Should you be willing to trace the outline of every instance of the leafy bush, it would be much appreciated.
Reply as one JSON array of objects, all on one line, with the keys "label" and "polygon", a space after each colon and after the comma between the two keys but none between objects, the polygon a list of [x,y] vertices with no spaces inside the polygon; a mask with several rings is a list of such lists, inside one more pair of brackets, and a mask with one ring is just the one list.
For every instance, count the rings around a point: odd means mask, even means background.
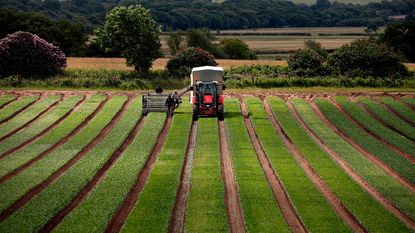
[{"label": "leafy bush", "polygon": [[196,48],[190,47],[180,52],[175,56],[169,60],[166,67],[169,73],[175,76],[184,77],[189,75],[193,67],[204,66],[216,66],[218,65],[215,60],[214,56],[208,52],[200,48]]},{"label": "leafy bush", "polygon": [[42,76],[49,76],[58,73],[60,69],[66,67],[66,56],[59,48],[49,43],[36,35],[26,32],[19,31],[0,40],[0,77],[5,77],[11,75],[20,75],[25,77]]},{"label": "leafy bush", "polygon": [[390,77],[395,78],[409,75],[406,68],[400,61],[399,56],[394,53],[386,44],[379,44],[371,40],[356,40],[349,45],[345,45],[338,49],[328,57],[328,66],[335,75],[344,75],[350,77]]},{"label": "leafy bush", "polygon": [[227,39],[223,39],[221,40],[219,45],[221,49],[228,59],[235,59],[252,60],[256,59],[256,54],[251,52],[248,45],[246,43],[239,39],[233,38],[229,38]]},{"label": "leafy bush", "polygon": [[327,58],[329,54],[328,54],[327,50],[322,47],[321,43],[318,42],[314,40],[308,40],[304,42],[305,47],[308,49],[312,50],[318,54],[323,58],[325,59]]},{"label": "leafy bush", "polygon": [[298,50],[291,54],[288,60],[288,65],[291,70],[295,75],[306,76],[317,76],[321,74],[323,70],[323,59],[319,54],[312,50],[308,49],[303,49],[305,50]]}]

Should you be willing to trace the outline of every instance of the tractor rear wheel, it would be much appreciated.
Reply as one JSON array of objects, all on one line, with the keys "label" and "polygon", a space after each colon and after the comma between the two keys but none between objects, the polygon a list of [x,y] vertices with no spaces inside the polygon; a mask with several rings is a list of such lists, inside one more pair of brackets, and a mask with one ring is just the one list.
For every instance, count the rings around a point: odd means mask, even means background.
[{"label": "tractor rear wheel", "polygon": [[217,108],[217,114],[218,120],[223,121],[224,119],[224,106],[223,104],[219,104]]}]

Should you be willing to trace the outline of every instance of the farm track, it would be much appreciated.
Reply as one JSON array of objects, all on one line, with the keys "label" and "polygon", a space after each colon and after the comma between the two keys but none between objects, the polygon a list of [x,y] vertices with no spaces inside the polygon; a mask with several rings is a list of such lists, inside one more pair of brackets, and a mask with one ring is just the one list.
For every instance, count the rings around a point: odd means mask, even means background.
[{"label": "farm track", "polygon": [[389,105],[378,99],[377,100],[372,97],[372,99],[378,102],[386,109],[397,116],[399,118],[407,123],[413,127],[415,127],[415,122],[414,122],[403,115],[397,111],[393,108],[389,106]]},{"label": "farm track", "polygon": [[185,232],[185,220],[187,208],[187,202],[191,187],[191,174],[193,163],[197,138],[198,125],[197,121],[193,121],[191,127],[188,138],[188,144],[186,150],[185,158],[183,163],[181,176],[180,179],[180,185],[176,195],[176,199],[174,207],[172,213],[168,233],[178,233]]},{"label": "farm track", "polygon": [[318,174],[314,170],[294,144],[284,130],[280,124],[277,120],[267,100],[264,100],[264,106],[273,125],[276,131],[280,136],[295,158],[300,166],[301,166],[307,175],[327,201],[343,220],[347,226],[355,232],[367,232],[367,230],[349,210],[345,207],[341,201],[329,188]]},{"label": "farm track", "polygon": [[253,146],[257,155],[259,161],[268,181],[278,205],[286,221],[292,232],[299,233],[303,233],[308,232],[305,226],[298,215],[296,211],[289,198],[284,186],[275,171],[272,167],[271,163],[255,131],[254,127],[250,118],[248,112],[246,105],[243,99],[241,99],[240,103],[242,114],[244,118],[244,122],[246,127]]},{"label": "farm track", "polygon": [[413,230],[415,230],[415,221],[411,219],[408,215],[399,209],[372,186],[368,182],[349,166],[347,162],[345,161],[324,142],[304,121],[300,116],[295,108],[289,100],[286,102],[288,106],[291,113],[303,129],[317,142],[320,147],[324,149],[349,176],[376,200],[386,209],[402,221],[409,227]]},{"label": "farm track", "polygon": [[371,117],[375,119],[379,122],[384,126],[397,133],[403,136],[412,142],[415,143],[415,139],[405,133],[393,126],[389,124],[373,112],[364,104],[359,101],[355,98],[353,97],[349,97],[349,99],[353,102],[357,104],[367,112]]},{"label": "farm track", "polygon": [[[40,94],[37,99],[31,102],[22,108],[15,112],[13,114],[6,118],[2,120],[0,120],[0,125],[1,125],[9,121],[19,114],[23,112],[29,108],[37,102],[43,98],[44,97]],[[21,96],[17,99],[18,100]]]},{"label": "farm track", "polygon": [[367,128],[360,122],[355,119],[340,105],[334,100],[330,98],[327,99],[344,115],[344,116],[358,127],[364,131],[373,138],[386,147],[399,155],[407,160],[413,164],[415,164],[415,158],[411,155],[403,151],[399,148],[385,140]]},{"label": "farm track", "polygon": [[32,199],[39,193],[46,188],[60,177],[69,169],[75,164],[85,155],[91,150],[100,142],[104,139],[111,130],[119,121],[129,105],[133,99],[132,96],[128,96],[128,99],[124,103],[121,108],[111,120],[100,132],[95,138],[91,141],[80,151],[65,164],[62,166],[45,180],[31,189],[6,209],[0,213],[0,222],[6,219],[24,205]]},{"label": "farm track", "polygon": [[143,189],[153,168],[166,139],[172,120],[171,118],[166,118],[163,127],[158,136],[156,144],[154,145],[150,154],[146,162],[140,172],[138,173],[137,178],[135,183],[121,205],[108,224],[104,232],[119,232],[127,217],[134,207],[136,202],[139,195]]},{"label": "farm track", "polygon": [[[393,178],[411,191],[415,193],[415,186],[410,182],[394,170],[388,165],[355,142],[355,141],[339,129],[325,117],[316,104],[310,101],[310,105],[322,121],[346,141],[380,168],[388,174],[392,176]],[[342,112],[346,118],[353,122],[355,121],[338,105],[334,104],[338,109],[338,110]]]},{"label": "farm track", "polygon": [[230,232],[237,233],[239,232],[242,233],[246,232],[244,222],[243,214],[240,203],[240,199],[238,190],[233,169],[233,165],[230,153],[229,146],[228,138],[224,121],[218,121],[218,127],[220,143],[221,167],[222,176],[225,187],[225,200],[227,211],[228,223],[230,227]]},{"label": "farm track", "polygon": [[98,170],[94,176],[71,201],[52,218],[39,232],[43,233],[47,232],[51,232],[61,221],[67,215],[82,202],[105,175],[107,172],[119,158],[127,148],[132,142],[137,134],[141,129],[147,117],[142,115],[128,135],[124,140],[122,144],[115,150],[111,156],[102,167]]},{"label": "farm track", "polygon": [[[51,105],[37,115],[33,118],[21,126],[17,128],[5,135],[1,137],[0,136],[0,141],[4,140],[8,138],[25,128],[29,126],[36,121],[46,114],[54,109],[60,103],[61,103],[65,96],[62,93],[60,96],[60,99],[56,101]],[[0,159],[4,157],[0,156]]]},{"label": "farm track", "polygon": [[[83,98],[76,103],[73,107],[62,116],[46,128],[31,138],[13,148],[12,148],[0,155],[0,160],[3,158],[8,156],[21,149],[35,141],[42,137],[58,126],[61,123],[71,114],[75,111],[83,104],[86,99],[86,95],[83,95]],[[2,183],[0,178],[0,184]],[[1,138],[0,141],[2,140]]]},{"label": "farm track", "polygon": [[29,167],[33,164],[42,159],[51,153],[59,147],[67,142],[78,134],[80,130],[86,126],[105,105],[108,101],[110,97],[107,94],[105,100],[101,102],[99,106],[79,125],[68,134],[62,138],[57,142],[53,145],[38,155],[19,167],[15,169],[9,173],[0,178],[0,184],[1,184],[12,178]]},{"label": "farm track", "polygon": [[20,95],[16,95],[15,98],[12,99],[6,102],[2,105],[0,106],[0,110],[12,103],[19,99],[20,97]]}]

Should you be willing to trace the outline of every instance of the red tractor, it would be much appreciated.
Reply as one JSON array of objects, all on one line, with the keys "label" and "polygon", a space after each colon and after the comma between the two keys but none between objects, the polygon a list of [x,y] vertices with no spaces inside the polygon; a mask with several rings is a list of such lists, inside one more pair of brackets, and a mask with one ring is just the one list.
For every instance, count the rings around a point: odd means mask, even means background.
[{"label": "red tractor", "polygon": [[203,67],[199,67],[193,68],[191,75],[191,86],[189,87],[190,93],[190,98],[193,105],[193,120],[197,121],[200,115],[207,116],[217,116],[219,120],[224,120],[224,101],[223,90],[225,89],[225,85],[223,83],[223,68],[217,67],[205,66]]}]

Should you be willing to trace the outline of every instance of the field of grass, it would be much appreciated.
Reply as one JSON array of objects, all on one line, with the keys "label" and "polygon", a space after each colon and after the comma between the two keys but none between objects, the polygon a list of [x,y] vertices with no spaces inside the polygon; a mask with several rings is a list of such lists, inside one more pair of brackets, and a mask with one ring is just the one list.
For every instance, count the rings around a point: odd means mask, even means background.
[{"label": "field of grass", "polygon": [[[37,99],[37,97],[33,96],[25,96],[20,99],[12,103],[0,110],[1,115],[0,116],[0,121],[4,121],[6,119],[10,117],[17,112],[27,106],[31,103]],[[4,134],[5,133],[3,130],[5,130],[3,127],[2,130]],[[12,125],[17,125],[17,123],[16,123]]]},{"label": "field of grass", "polygon": [[382,97],[381,96],[380,101],[385,104],[390,108],[398,113],[413,123],[415,123],[415,112],[413,111],[403,104],[395,100],[391,97]]},{"label": "field of grass", "polygon": [[[202,117],[196,122],[192,122],[192,108],[184,96],[184,102],[170,120],[165,113],[152,113],[141,117],[141,96],[134,93],[108,92],[43,92],[44,98],[38,99],[39,92],[3,91],[0,102],[6,103],[19,95],[24,95],[0,110],[0,119],[6,113],[11,119],[0,125],[15,129],[29,121],[46,109],[53,106],[24,129],[12,133],[8,139],[0,139],[1,151],[22,145],[33,135],[39,135],[37,139],[5,157],[0,157],[0,232],[171,232],[181,231],[188,232],[228,232],[236,229],[238,222],[230,213],[240,213],[245,232],[292,232],[296,226],[307,232],[352,232],[357,227],[372,232],[410,232],[415,230],[414,164],[386,146],[351,121],[322,93],[260,93],[233,93],[225,98],[225,122],[218,122],[217,117]],[[415,111],[401,102],[415,103],[411,93],[390,94],[394,99],[368,93],[359,95],[359,102],[368,98],[376,100],[374,106],[382,107],[386,104],[410,119]],[[340,95],[333,99],[360,121],[371,122],[374,133],[391,133],[381,129],[382,125],[355,103]],[[69,111],[69,115],[44,134],[37,134]],[[30,102],[34,103],[19,114],[13,115],[9,107],[18,111]],[[390,112],[390,120],[395,124],[399,118]],[[409,130],[415,130],[409,123]],[[66,97],[59,101],[63,93]]]}]

